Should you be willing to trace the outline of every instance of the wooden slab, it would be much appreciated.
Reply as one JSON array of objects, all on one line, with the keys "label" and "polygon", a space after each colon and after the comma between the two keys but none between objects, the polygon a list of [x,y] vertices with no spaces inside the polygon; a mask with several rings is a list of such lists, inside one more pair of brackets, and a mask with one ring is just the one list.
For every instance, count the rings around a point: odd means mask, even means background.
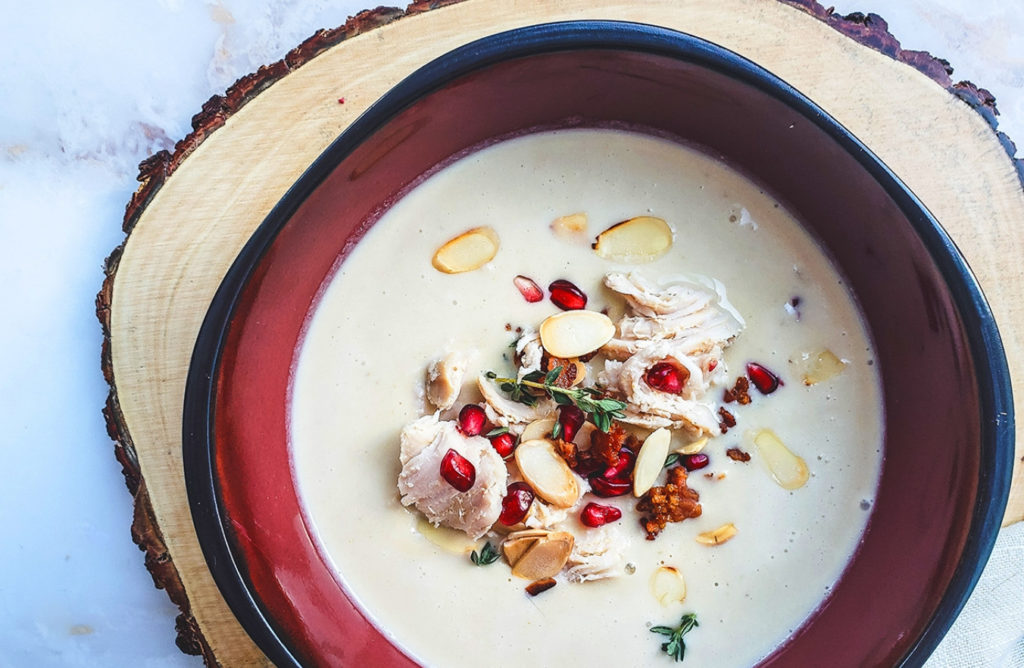
[{"label": "wooden slab", "polygon": [[[164,152],[142,163],[141,186],[125,213],[126,242],[112,253],[96,307],[105,332],[103,367],[112,389],[105,412],[136,508],[134,536],[156,581],[180,608],[178,645],[186,652],[203,655],[209,664],[240,665],[266,664],[266,660],[235,621],[208,572],[192,526],[182,472],[180,431],[184,382],[193,345],[208,304],[226,270],[254,228],[313,159],[374,100],[425,62],[459,45],[494,32],[547,21],[590,18],[620,19],[658,24],[709,39],[758,62],[808,95],[870,146],[913,189],[956,239],[981,281],[1000,323],[1021,408],[1024,346],[1018,333],[1024,326],[1024,231],[1024,194],[1017,168],[990,124],[993,101],[973,86],[953,84],[942,63],[925,54],[902,51],[877,16],[839,18],[811,0],[648,0],[642,3],[604,0],[468,0],[460,4],[418,2],[407,10],[381,9],[361,14],[339,29],[320,32],[281,61],[239,81],[224,97],[213,97],[194,121],[195,129],[172,153]],[[1006,522],[1024,518],[1024,480],[1019,463]],[[1024,452],[1023,428],[1017,425],[1018,455]]]}]

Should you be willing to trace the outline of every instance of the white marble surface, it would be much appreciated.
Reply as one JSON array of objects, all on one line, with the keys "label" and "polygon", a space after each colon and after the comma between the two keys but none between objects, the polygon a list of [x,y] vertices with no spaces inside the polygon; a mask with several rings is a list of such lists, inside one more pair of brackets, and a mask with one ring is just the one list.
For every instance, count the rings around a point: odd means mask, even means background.
[{"label": "white marble surface", "polygon": [[[137,162],[183,136],[200,105],[239,76],[279,57],[317,28],[338,25],[364,5],[357,1],[241,0],[93,0],[89,2],[0,0],[0,239],[0,285],[7,285],[0,348],[0,468],[7,476],[0,489],[0,666],[195,666],[200,660],[180,654],[173,642],[175,610],[164,593],[155,589],[129,536],[130,502],[100,414],[106,390],[99,368],[100,331],[92,311],[104,256],[123,238],[119,226],[124,204],[134,189]],[[924,49],[952,61],[956,75],[988,88],[998,97],[1003,129],[1024,143],[1024,4],[1000,0],[836,0],[838,11],[874,11],[883,15],[906,48]],[[963,633],[945,644],[938,665],[1024,665],[1024,532],[1020,527],[1000,540],[1006,573],[991,573],[970,606],[979,609],[994,605],[1008,630],[1001,639],[958,623]],[[985,653],[965,664],[954,664],[948,658],[962,647]]]}]

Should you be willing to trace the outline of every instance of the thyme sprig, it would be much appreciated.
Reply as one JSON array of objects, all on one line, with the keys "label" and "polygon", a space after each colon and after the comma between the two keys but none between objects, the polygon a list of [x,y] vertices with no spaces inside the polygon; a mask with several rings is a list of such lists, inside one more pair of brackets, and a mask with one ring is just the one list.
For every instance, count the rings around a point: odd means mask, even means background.
[{"label": "thyme sprig", "polygon": [[498,560],[500,553],[490,542],[486,542],[479,553],[475,550],[471,552],[470,558],[473,563],[478,566],[483,566],[491,564]]},{"label": "thyme sprig", "polygon": [[680,625],[674,628],[667,626],[655,626],[650,629],[651,632],[667,636],[669,637],[669,641],[661,645],[661,649],[672,657],[677,661],[683,661],[686,648],[683,636],[699,625],[695,613],[688,613],[682,616]]},{"label": "thyme sprig", "polygon": [[564,388],[554,385],[564,368],[560,366],[546,373],[535,371],[525,375],[522,380],[500,377],[493,372],[487,372],[486,376],[497,383],[502,390],[508,393],[512,400],[530,406],[535,404],[539,396],[548,395],[560,405],[574,405],[590,416],[595,426],[603,432],[609,432],[613,419],[621,419],[625,417],[623,410],[627,406],[624,402],[614,399],[603,397],[601,392],[594,388]]}]

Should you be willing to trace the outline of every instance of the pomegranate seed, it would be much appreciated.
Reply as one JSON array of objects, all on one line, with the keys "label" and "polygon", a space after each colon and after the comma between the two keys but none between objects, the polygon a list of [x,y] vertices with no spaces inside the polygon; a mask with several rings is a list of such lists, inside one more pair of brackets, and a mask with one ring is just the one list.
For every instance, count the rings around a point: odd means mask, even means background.
[{"label": "pomegranate seed", "polygon": [[746,367],[747,375],[751,381],[762,394],[767,395],[775,391],[779,386],[783,384],[778,376],[759,363],[753,362],[749,362]]},{"label": "pomegranate seed", "polygon": [[558,421],[561,426],[561,431],[560,438],[567,442],[572,442],[585,420],[584,412],[574,405],[563,405],[558,408],[559,414]]},{"label": "pomegranate seed", "polygon": [[708,455],[702,453],[698,453],[685,456],[682,461],[683,465],[687,471],[695,471],[706,467],[709,463],[709,459]]},{"label": "pomegranate seed", "polygon": [[476,436],[482,433],[486,422],[486,414],[481,406],[474,404],[467,404],[461,410],[458,417],[458,428],[465,436]]},{"label": "pomegranate seed", "polygon": [[716,367],[717,369],[718,362],[716,359],[713,359],[709,361],[708,366],[708,372],[714,371]]},{"label": "pomegranate seed", "polygon": [[492,446],[499,455],[504,459],[511,455],[515,446],[515,437],[511,434],[507,432],[489,438]]},{"label": "pomegranate seed", "polygon": [[636,454],[629,448],[624,446],[619,449],[619,457],[615,465],[606,468],[601,476],[607,479],[616,479],[625,478],[632,470],[635,460]]},{"label": "pomegranate seed", "polygon": [[590,483],[593,493],[600,497],[611,497],[620,496],[631,492],[633,487],[632,482],[628,480],[620,479],[609,479],[598,476],[590,478]]},{"label": "pomegranate seed", "polygon": [[575,285],[569,281],[562,279],[557,279],[549,285],[550,298],[552,302],[562,310],[576,310],[583,309],[587,303],[587,296]]},{"label": "pomegranate seed", "polygon": [[613,506],[597,504],[592,502],[586,505],[581,513],[580,519],[583,524],[588,527],[595,528],[620,519],[623,514],[619,508]]},{"label": "pomegranate seed", "polygon": [[659,362],[654,365],[646,372],[645,377],[646,383],[656,390],[672,394],[677,394],[681,393],[685,380],[679,368],[674,364],[670,362]]},{"label": "pomegranate seed", "polygon": [[449,484],[460,492],[465,492],[472,488],[476,474],[474,466],[468,460],[453,449],[449,449],[442,459],[440,467],[440,475]]},{"label": "pomegranate seed", "polygon": [[521,275],[517,275],[513,280],[516,287],[527,302],[534,303],[543,300],[543,292],[536,282],[525,276]]},{"label": "pomegranate seed", "polygon": [[526,482],[516,482],[508,486],[506,494],[501,503],[502,509],[498,519],[504,526],[512,526],[521,522],[526,518],[535,497],[534,492]]}]

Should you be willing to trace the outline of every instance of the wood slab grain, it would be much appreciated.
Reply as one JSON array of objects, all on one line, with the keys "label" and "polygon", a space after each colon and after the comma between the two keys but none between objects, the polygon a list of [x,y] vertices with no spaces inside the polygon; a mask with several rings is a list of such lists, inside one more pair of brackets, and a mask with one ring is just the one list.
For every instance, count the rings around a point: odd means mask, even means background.
[{"label": "wood slab grain", "polygon": [[[1008,140],[993,130],[994,102],[985,90],[951,80],[947,64],[921,52],[903,51],[876,15],[839,17],[810,0],[649,0],[643,3],[602,0],[468,0],[462,3],[416,2],[407,9],[379,9],[356,16],[340,28],[321,31],[281,60],[239,81],[226,95],[212,98],[194,120],[195,130],[170,152],[162,152],[141,164],[140,187],[125,211],[125,241],[108,259],[105,282],[97,300],[97,311],[104,328],[103,369],[111,390],[104,414],[130,491],[136,498],[135,538],[156,581],[180,608],[178,644],[184,652],[202,654],[210,665],[263,665],[267,661],[236,622],[208,573],[191,521],[182,472],[181,417],[185,378],[194,341],[215,289],[249,235],[298,176],[337,135],[387,89],[431,59],[471,40],[503,30],[548,21],[591,18],[631,20],[662,25],[709,39],[754,60],[800,89],[864,141],[909,185],[950,232],[975,270],[999,321],[1021,407],[1024,345],[1018,333],[1024,326],[1024,198],[1018,165],[1007,156]],[[1019,461],[1006,522],[1024,519],[1024,478]],[[1021,425],[1017,425],[1018,461],[1024,453]]]}]

